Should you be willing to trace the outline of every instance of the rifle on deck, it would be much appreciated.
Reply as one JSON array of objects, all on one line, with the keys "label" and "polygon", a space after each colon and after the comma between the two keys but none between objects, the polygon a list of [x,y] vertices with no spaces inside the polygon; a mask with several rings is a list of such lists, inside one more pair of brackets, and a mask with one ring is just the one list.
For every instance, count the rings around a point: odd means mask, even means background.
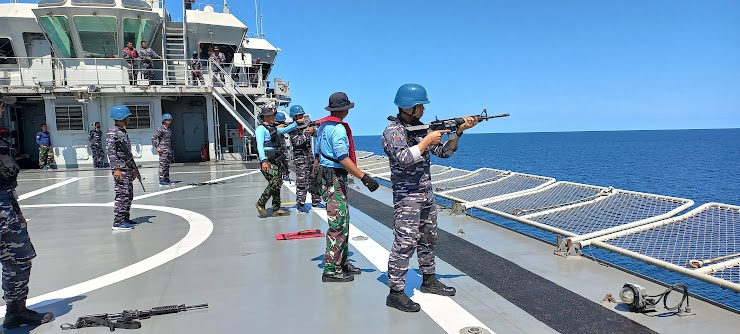
[{"label": "rifle on deck", "polygon": [[138,168],[135,161],[132,153],[131,152],[131,147],[123,147],[123,143],[121,142],[116,142],[120,149],[126,152],[127,158],[127,160],[133,162],[132,166],[128,166],[128,167],[133,169],[134,170],[136,174],[143,191],[146,192],[146,191],[143,184],[143,178],[139,172]]},{"label": "rifle on deck", "polygon": [[[450,132],[456,131],[460,125],[464,124],[465,122],[464,118],[460,117],[461,118],[456,118],[441,120],[436,119],[432,122],[428,124],[409,126],[405,127],[407,131],[417,136],[424,136],[429,130],[433,131],[442,130],[450,130]],[[485,108],[481,114],[472,116],[479,122],[495,118],[508,117],[509,113],[490,116],[489,117]]]},{"label": "rifle on deck", "polygon": [[141,328],[141,323],[135,320],[147,319],[153,316],[181,312],[191,310],[208,308],[208,303],[204,304],[189,306],[183,305],[173,305],[157,307],[147,310],[125,310],[120,313],[108,314],[102,314],[88,315],[78,318],[75,324],[66,323],[61,325],[62,330],[76,329],[88,327],[107,327],[113,332],[116,328],[131,329],[136,329]]}]

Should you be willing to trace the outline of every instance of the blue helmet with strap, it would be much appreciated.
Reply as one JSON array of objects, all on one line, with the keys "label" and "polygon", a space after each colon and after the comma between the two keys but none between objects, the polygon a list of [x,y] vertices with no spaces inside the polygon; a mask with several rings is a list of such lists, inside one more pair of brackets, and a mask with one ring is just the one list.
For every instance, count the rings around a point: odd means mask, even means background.
[{"label": "blue helmet with strap", "polygon": [[398,107],[406,109],[411,108],[419,104],[427,104],[431,102],[428,99],[426,90],[423,86],[416,84],[403,84],[398,90],[396,94],[394,102]]},{"label": "blue helmet with strap", "polygon": [[162,115],[162,121],[169,119],[172,119],[172,116],[168,113],[166,113]]},{"label": "blue helmet with strap", "polygon": [[290,117],[292,118],[296,116],[297,115],[301,115],[306,113],[304,111],[301,105],[295,105],[290,108]]},{"label": "blue helmet with strap", "polygon": [[277,112],[275,115],[275,121],[280,122],[284,122],[286,119],[285,113],[283,112]]},{"label": "blue helmet with strap", "polygon": [[111,110],[111,111],[110,115],[112,119],[117,120],[122,120],[131,115],[129,108],[124,105],[115,105]]}]

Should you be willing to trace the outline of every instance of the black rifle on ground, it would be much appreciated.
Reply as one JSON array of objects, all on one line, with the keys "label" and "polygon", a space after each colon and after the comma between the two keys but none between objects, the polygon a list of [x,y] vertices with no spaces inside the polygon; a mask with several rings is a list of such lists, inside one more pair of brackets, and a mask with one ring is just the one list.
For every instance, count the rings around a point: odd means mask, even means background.
[{"label": "black rifle on ground", "polygon": [[125,310],[120,313],[87,315],[82,317],[79,317],[74,325],[67,323],[61,325],[62,330],[76,329],[88,327],[107,327],[113,332],[116,328],[131,329],[136,329],[141,328],[141,323],[135,320],[147,319],[153,316],[175,313],[191,310],[208,308],[208,304],[204,304],[189,306],[183,305],[172,305],[153,308],[149,310]]},{"label": "black rifle on ground", "polygon": [[132,169],[133,169],[136,174],[137,179],[138,179],[143,191],[146,192],[146,191],[143,184],[143,178],[139,172],[138,168],[135,161],[132,153],[131,152],[131,147],[124,147],[123,143],[121,142],[116,142],[120,149],[126,152],[127,158],[127,160],[131,161],[133,163],[128,167]]},{"label": "black rifle on ground", "polygon": [[[416,136],[425,136],[428,130],[434,131],[441,130],[450,130],[450,132],[456,131],[460,125],[464,124],[465,122],[464,118],[460,117],[461,118],[456,118],[441,120],[436,119],[436,120],[428,124],[410,126],[406,126],[406,130]],[[485,108],[481,114],[472,116],[479,122],[495,118],[508,117],[509,113],[490,116],[489,117]]]}]

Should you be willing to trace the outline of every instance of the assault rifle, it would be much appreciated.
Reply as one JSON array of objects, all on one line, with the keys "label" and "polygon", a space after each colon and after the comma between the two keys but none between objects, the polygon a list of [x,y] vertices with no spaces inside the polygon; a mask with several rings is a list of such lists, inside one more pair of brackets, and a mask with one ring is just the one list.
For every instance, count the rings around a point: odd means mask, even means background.
[{"label": "assault rifle", "polygon": [[[416,136],[424,136],[429,130],[433,131],[442,130],[449,130],[452,132],[457,130],[459,126],[465,123],[464,118],[456,118],[441,120],[436,119],[432,122],[428,124],[410,126],[406,126],[406,130]],[[472,116],[479,122],[495,118],[508,117],[509,113],[489,116],[484,108],[481,114]]]},{"label": "assault rifle", "polygon": [[153,308],[149,310],[125,310],[120,313],[108,314],[102,314],[88,315],[78,318],[75,324],[66,323],[61,325],[62,330],[76,329],[88,327],[107,327],[113,332],[116,328],[131,329],[136,329],[141,328],[141,323],[135,320],[147,319],[153,316],[181,312],[191,310],[208,308],[208,303],[204,304],[189,306],[183,305],[172,305]]},{"label": "assault rifle", "polygon": [[303,130],[308,128],[309,127],[313,127],[319,125],[312,121],[309,116],[305,115],[307,116],[304,116],[304,122],[296,127],[296,130]]},{"label": "assault rifle", "polygon": [[146,191],[143,184],[143,178],[140,174],[132,153],[131,152],[131,147],[124,147],[123,143],[121,142],[116,142],[120,149],[126,152],[127,158],[127,160],[133,162],[132,166],[128,166],[131,168],[135,171],[137,178],[138,179],[143,191],[145,192]]}]

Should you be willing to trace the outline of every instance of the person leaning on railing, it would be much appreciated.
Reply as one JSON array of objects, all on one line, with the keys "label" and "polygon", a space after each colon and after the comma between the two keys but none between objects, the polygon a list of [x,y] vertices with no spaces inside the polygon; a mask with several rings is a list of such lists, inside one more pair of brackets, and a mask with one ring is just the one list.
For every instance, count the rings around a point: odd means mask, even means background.
[{"label": "person leaning on railing", "polygon": [[153,59],[161,59],[161,57],[152,49],[148,47],[146,41],[141,41],[141,48],[139,52],[140,57],[142,61],[142,70],[144,79],[148,80],[149,85],[156,84],[154,80]]}]

